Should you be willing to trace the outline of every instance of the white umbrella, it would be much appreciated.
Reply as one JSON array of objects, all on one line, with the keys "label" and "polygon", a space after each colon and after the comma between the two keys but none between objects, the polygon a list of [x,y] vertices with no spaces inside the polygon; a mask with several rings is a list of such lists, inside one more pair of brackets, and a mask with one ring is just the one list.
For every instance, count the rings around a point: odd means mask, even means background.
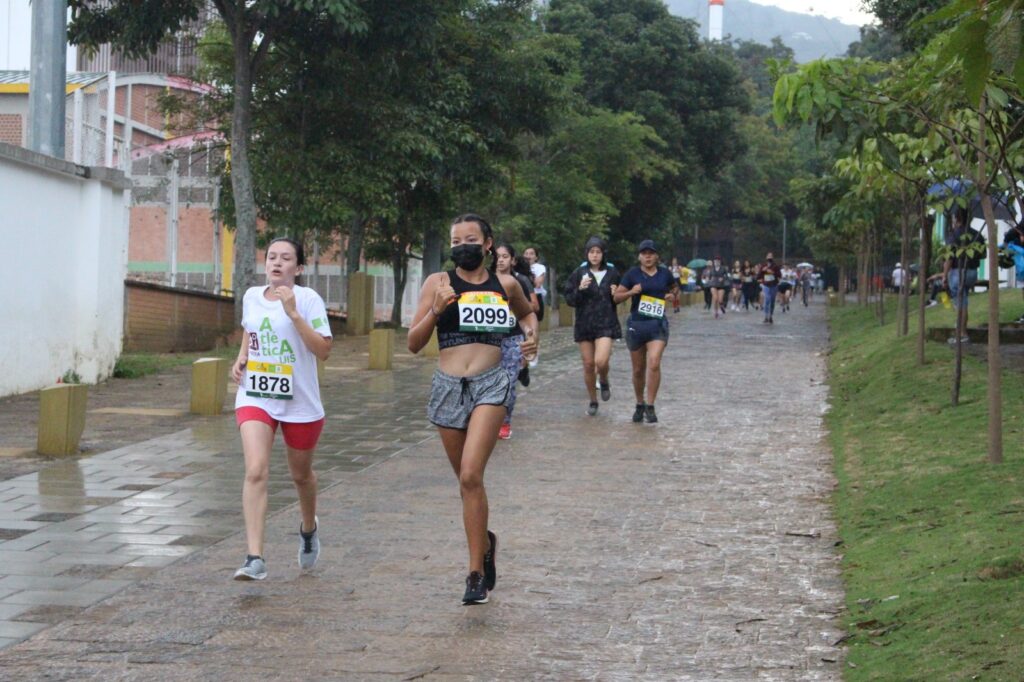
[{"label": "white umbrella", "polygon": [[806,262],[802,262],[804,263],[800,263],[795,267],[802,268],[812,268],[814,267],[812,263]]}]

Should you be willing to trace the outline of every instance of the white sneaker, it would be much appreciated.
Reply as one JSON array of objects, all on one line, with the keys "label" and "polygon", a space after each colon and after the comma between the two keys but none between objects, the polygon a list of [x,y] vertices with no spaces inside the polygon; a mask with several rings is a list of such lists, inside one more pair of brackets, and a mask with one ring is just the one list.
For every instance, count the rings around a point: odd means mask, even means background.
[{"label": "white sneaker", "polygon": [[312,569],[315,565],[318,559],[320,551],[320,543],[318,535],[318,517],[315,517],[315,526],[312,532],[308,534],[302,531],[302,525],[300,521],[300,537],[298,555],[298,561],[300,568],[305,570]]},{"label": "white sneaker", "polygon": [[532,368],[536,368],[539,362],[539,356],[535,356],[534,358],[528,361],[528,367],[532,369]]},{"label": "white sneaker", "polygon": [[267,568],[264,559],[260,557],[248,556],[243,566],[236,570],[234,574],[234,580],[244,581],[261,580],[267,578]]}]

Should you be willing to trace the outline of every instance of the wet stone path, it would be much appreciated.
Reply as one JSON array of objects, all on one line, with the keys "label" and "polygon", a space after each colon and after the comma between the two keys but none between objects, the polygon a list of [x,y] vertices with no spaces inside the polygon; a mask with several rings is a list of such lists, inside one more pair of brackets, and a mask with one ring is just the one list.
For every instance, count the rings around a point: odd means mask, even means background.
[{"label": "wet stone path", "polygon": [[500,536],[498,587],[486,606],[460,607],[466,552],[456,482],[423,411],[432,363],[405,357],[390,374],[357,370],[360,359],[332,358],[325,392],[329,421],[318,457],[323,555],[316,571],[303,575],[295,563],[297,512],[282,456],[274,460],[267,545],[269,580],[253,585],[229,580],[244,554],[240,508],[241,463],[236,429],[229,417],[82,460],[61,462],[0,484],[0,642],[0,679],[69,679],[502,679],[840,679],[839,620],[842,592],[827,499],[833,484],[821,423],[826,396],[823,356],[827,335],[820,305],[779,316],[774,327],[762,326],[756,312],[714,321],[698,308],[676,314],[664,363],[658,425],[633,425],[628,352],[617,343],[613,360],[613,397],[594,418],[585,417],[586,398],[569,329],[548,335],[534,383],[518,402],[512,441],[499,443],[487,472],[492,527]]}]

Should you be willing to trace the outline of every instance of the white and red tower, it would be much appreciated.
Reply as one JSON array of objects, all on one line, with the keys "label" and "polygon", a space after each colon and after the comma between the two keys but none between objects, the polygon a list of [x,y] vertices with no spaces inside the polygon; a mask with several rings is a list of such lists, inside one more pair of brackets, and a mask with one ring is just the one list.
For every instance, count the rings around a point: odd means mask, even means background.
[{"label": "white and red tower", "polygon": [[723,38],[723,28],[724,0],[709,0],[709,39],[713,41],[721,41]]}]

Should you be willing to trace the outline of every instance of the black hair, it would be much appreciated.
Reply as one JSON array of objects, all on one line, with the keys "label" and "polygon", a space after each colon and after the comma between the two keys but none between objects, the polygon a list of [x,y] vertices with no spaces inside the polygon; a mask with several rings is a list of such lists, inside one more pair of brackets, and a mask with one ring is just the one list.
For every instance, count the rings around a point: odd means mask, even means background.
[{"label": "black hair", "polygon": [[485,240],[490,239],[493,241],[493,230],[487,220],[480,216],[474,213],[466,213],[457,216],[452,220],[451,225],[466,222],[474,222],[479,226]]},{"label": "black hair", "polygon": [[516,249],[508,242],[502,241],[494,244],[493,249],[493,258],[489,270],[493,273],[497,273],[497,259],[498,261],[497,251],[500,247],[506,249],[515,263],[512,268],[513,272],[518,273],[527,277],[531,277],[531,274],[524,260],[517,257]]},{"label": "black hair", "polygon": [[601,259],[598,266],[600,271],[607,269],[607,244],[605,240],[599,236],[595,235],[590,237],[584,245],[584,267],[589,269],[590,265],[589,258],[589,252],[591,248],[596,247],[601,250]]},{"label": "black hair", "polygon": [[275,243],[284,242],[293,246],[296,256],[297,265],[305,265],[306,261],[305,262],[304,248],[302,244],[293,238],[287,237],[276,237],[268,245],[267,249]]}]

